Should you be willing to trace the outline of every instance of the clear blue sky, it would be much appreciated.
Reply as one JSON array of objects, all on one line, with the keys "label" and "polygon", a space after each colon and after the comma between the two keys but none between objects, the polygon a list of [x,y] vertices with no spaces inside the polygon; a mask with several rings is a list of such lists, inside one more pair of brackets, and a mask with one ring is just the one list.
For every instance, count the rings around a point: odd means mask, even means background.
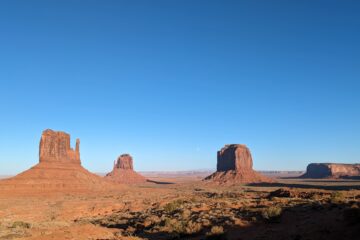
[{"label": "clear blue sky", "polygon": [[304,170],[309,162],[360,162],[360,1],[327,0],[291,1],[189,1],[99,1],[21,1],[0,1],[0,174],[14,174],[26,169],[38,162],[38,146],[42,130],[49,128],[71,133],[73,145],[78,136],[81,140],[81,153],[83,165],[91,171],[104,172],[111,169],[113,161],[118,155],[127,152],[134,156],[136,170],[172,170],[211,169],[216,167],[216,151],[228,143],[243,143],[249,146],[253,155],[255,168],[259,170]]}]

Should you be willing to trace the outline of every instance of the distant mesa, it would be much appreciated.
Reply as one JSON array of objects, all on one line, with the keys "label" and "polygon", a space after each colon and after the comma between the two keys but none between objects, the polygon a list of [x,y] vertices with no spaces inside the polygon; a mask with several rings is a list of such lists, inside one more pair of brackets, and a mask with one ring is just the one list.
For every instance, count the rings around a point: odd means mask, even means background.
[{"label": "distant mesa", "polygon": [[307,166],[307,168],[306,173],[301,176],[301,178],[360,178],[360,164],[351,164],[329,163],[312,163]]},{"label": "distant mesa", "polygon": [[271,178],[266,177],[257,172],[253,170],[253,162],[250,150],[245,145],[241,144],[230,144],[224,146],[221,150],[217,152],[217,171],[203,180],[207,181],[211,181],[223,184],[248,183],[273,182]]},{"label": "distant mesa", "polygon": [[133,164],[133,158],[128,154],[121,154],[114,163],[113,170],[105,176],[105,180],[106,179],[113,182],[127,184],[140,183],[147,182],[146,178],[134,171]]},{"label": "distant mesa", "polygon": [[93,173],[91,173],[81,166],[80,155],[80,140],[76,139],[76,145],[75,150],[70,147],[70,135],[64,132],[47,129],[42,134],[39,149],[39,163],[28,170],[21,173],[12,178],[6,179],[0,181],[0,190],[19,191],[53,191],[57,192],[101,189],[105,186],[109,186],[109,183]]}]

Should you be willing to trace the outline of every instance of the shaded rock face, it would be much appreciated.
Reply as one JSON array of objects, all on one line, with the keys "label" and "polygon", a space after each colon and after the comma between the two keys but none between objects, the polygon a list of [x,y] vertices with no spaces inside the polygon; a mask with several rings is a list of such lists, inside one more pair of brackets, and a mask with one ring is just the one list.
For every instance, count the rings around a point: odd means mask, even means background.
[{"label": "shaded rock face", "polygon": [[252,157],[250,151],[245,145],[237,144],[233,144],[229,145],[225,145],[221,150],[217,152],[217,171],[229,171],[227,170],[243,171],[252,170],[253,164]]},{"label": "shaded rock face", "polygon": [[113,182],[125,184],[129,184],[146,182],[147,181],[144,177],[133,170],[133,158],[128,154],[121,154],[114,163],[113,171],[109,173],[105,176],[105,180],[106,179]]},{"label": "shaded rock face", "polygon": [[42,132],[42,136],[40,141],[39,152],[39,159],[40,163],[43,162],[54,162],[71,163],[80,164],[80,154],[79,149],[80,145],[80,141],[78,138],[76,141],[76,147],[74,151],[70,146],[70,135],[64,132],[58,132],[48,129]]},{"label": "shaded rock face", "polygon": [[269,178],[264,176],[253,170],[253,162],[250,150],[244,145],[240,144],[230,144],[224,146],[221,150],[217,152],[217,171],[211,175],[205,178],[204,180],[216,182],[222,184],[250,183],[269,182],[273,182],[273,180]]},{"label": "shaded rock face", "polygon": [[326,163],[312,163],[307,166],[307,170],[305,174],[300,177],[304,178],[353,178],[360,177],[360,164],[346,164]]},{"label": "shaded rock face", "polygon": [[123,154],[118,157],[117,161],[115,161],[114,165],[114,169],[122,169],[133,170],[133,161],[132,157],[128,154]]}]

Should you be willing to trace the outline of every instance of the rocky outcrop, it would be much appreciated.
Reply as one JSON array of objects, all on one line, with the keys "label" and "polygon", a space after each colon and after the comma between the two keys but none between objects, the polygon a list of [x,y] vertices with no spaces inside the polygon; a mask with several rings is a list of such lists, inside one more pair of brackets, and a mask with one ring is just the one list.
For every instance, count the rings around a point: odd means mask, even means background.
[{"label": "rocky outcrop", "polygon": [[221,150],[217,152],[217,170],[218,172],[231,170],[240,171],[251,171],[253,167],[253,162],[252,157],[250,151],[245,145],[239,144],[232,144],[230,145],[225,145]]},{"label": "rocky outcrop", "polygon": [[305,174],[300,177],[304,178],[360,178],[360,164],[348,164],[326,163],[312,163],[307,166],[307,170]]},{"label": "rocky outcrop", "polygon": [[49,162],[68,163],[72,163],[80,165],[80,141],[78,138],[76,141],[76,145],[75,152],[70,146],[70,135],[64,132],[58,132],[48,129],[43,132],[40,142],[39,151],[39,162]]},{"label": "rocky outcrop", "polygon": [[128,154],[123,154],[118,157],[117,161],[114,162],[114,170],[116,169],[133,170],[133,161],[132,157]]},{"label": "rocky outcrop", "polygon": [[240,144],[230,144],[224,146],[221,150],[217,152],[217,171],[211,175],[205,178],[206,181],[211,181],[223,184],[248,183],[271,182],[274,180],[264,176],[253,170],[253,162],[250,150],[244,145]]},{"label": "rocky outcrop", "polygon": [[108,173],[105,177],[107,180],[118,183],[127,184],[142,183],[148,181],[142,176],[133,170],[133,158],[128,154],[123,154],[118,157],[118,159],[114,162],[114,166],[112,172]]},{"label": "rocky outcrop", "polygon": [[78,138],[76,142],[75,151],[70,146],[70,135],[64,132],[53,131],[49,129],[44,131],[43,131],[40,142],[39,151],[39,163],[28,170],[21,173],[14,177],[0,181],[0,190],[13,192],[13,191],[26,193],[39,191],[44,193],[49,192],[75,192],[91,190],[102,190],[106,187],[111,187],[111,185],[100,177],[92,173],[91,173],[81,166],[80,155],[80,141]]}]

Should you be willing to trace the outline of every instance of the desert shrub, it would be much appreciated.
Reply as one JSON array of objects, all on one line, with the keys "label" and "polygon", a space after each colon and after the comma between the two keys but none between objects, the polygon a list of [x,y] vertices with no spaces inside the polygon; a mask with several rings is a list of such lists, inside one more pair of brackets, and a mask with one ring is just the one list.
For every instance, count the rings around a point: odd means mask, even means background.
[{"label": "desert shrub", "polygon": [[188,219],[191,215],[191,211],[187,209],[185,209],[183,210],[181,215],[183,219]]},{"label": "desert shrub", "polygon": [[210,231],[206,235],[206,239],[209,240],[225,240],[226,238],[226,234],[225,236],[224,230],[222,226],[213,226]]},{"label": "desert shrub", "polygon": [[186,225],[184,221],[180,221],[176,219],[166,219],[165,222],[165,226],[169,232],[184,233],[186,232]]},{"label": "desert shrub", "polygon": [[198,202],[196,201],[198,200],[194,197],[191,197],[189,200],[189,202],[194,203]]},{"label": "desert shrub", "polygon": [[348,223],[349,224],[359,224],[360,222],[360,210],[357,206],[353,206],[353,207],[345,209],[344,208],[343,215],[344,221]]},{"label": "desert shrub", "polygon": [[183,221],[175,219],[166,219],[165,221],[165,225],[166,231],[172,233],[176,233],[178,236],[189,235],[196,233],[201,231],[202,227],[203,226],[199,223],[194,222],[190,220],[191,221]]},{"label": "desert shrub", "polygon": [[336,191],[331,193],[330,202],[335,204],[339,203],[344,202],[345,198],[342,192]]},{"label": "desert shrub", "polygon": [[30,228],[31,226],[31,224],[21,221],[15,221],[11,226],[11,228]]},{"label": "desert shrub", "polygon": [[267,208],[262,211],[262,216],[266,221],[271,222],[279,222],[282,212],[282,208],[277,206],[272,206],[268,208]]},{"label": "desert shrub", "polygon": [[213,226],[210,231],[211,235],[219,235],[224,233],[223,227],[221,226]]},{"label": "desert shrub", "polygon": [[169,213],[171,213],[178,209],[182,206],[183,202],[184,201],[179,199],[177,200],[176,200],[172,202],[168,203],[164,206],[164,210]]},{"label": "desert shrub", "polygon": [[185,229],[185,233],[188,234],[193,234],[201,231],[202,227],[203,226],[199,223],[193,222],[194,221],[191,221],[187,222]]}]

